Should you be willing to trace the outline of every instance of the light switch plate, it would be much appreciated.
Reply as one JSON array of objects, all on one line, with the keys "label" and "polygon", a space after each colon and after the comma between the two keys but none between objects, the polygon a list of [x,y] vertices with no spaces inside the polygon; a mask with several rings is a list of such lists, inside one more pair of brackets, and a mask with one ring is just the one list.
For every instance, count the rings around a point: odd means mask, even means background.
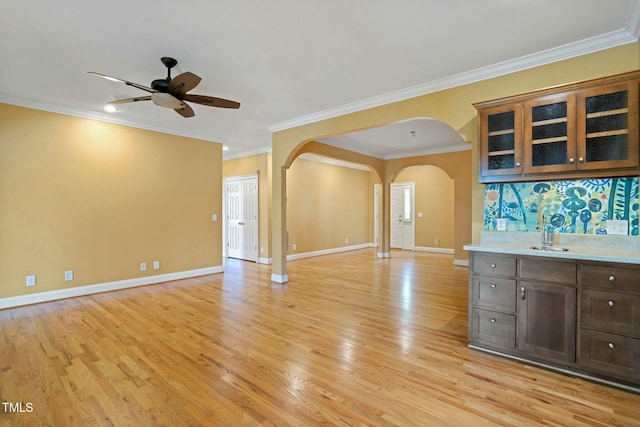
[{"label": "light switch plate", "polygon": [[607,220],[607,234],[612,235],[628,235],[628,220]]}]

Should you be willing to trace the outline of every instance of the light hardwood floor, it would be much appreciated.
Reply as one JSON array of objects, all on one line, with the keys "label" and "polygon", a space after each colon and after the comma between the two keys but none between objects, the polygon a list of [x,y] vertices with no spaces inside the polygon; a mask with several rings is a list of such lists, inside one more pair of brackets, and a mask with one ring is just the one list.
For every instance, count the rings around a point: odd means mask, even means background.
[{"label": "light hardwood floor", "polygon": [[377,259],[372,249],[351,252],[289,262],[289,284],[271,284],[269,266],[228,260],[226,273],[0,311],[0,401],[31,405],[32,412],[13,413],[0,409],[0,426],[39,425],[64,426],[214,426],[219,425],[370,426],[587,425],[591,426],[640,425],[640,395],[574,378],[467,348],[467,268],[452,266],[452,256],[393,251],[391,259]]}]

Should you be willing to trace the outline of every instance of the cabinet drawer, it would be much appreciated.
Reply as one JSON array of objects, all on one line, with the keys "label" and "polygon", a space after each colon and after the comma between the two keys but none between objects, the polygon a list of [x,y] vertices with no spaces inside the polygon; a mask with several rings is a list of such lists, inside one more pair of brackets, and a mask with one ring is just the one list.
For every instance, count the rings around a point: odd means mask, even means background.
[{"label": "cabinet drawer", "polygon": [[586,328],[590,328],[613,333],[617,333],[640,338],[640,296],[608,291],[590,290],[582,290],[581,303],[581,327]]},{"label": "cabinet drawer", "polygon": [[516,338],[516,319],[514,315],[473,308],[470,329],[471,340],[480,342],[507,349],[514,349]]},{"label": "cabinet drawer", "polygon": [[577,284],[577,264],[573,263],[567,263],[555,261],[549,261],[526,259],[520,260],[520,278],[538,281],[547,281],[568,284]]},{"label": "cabinet drawer", "polygon": [[516,258],[502,257],[490,255],[476,255],[473,256],[473,273],[515,277],[516,273]]},{"label": "cabinet drawer", "polygon": [[581,329],[580,334],[581,342],[579,356],[579,361],[581,365],[591,370],[629,382],[638,382],[640,379],[640,340],[623,336],[584,329]]},{"label": "cabinet drawer", "polygon": [[590,265],[582,265],[582,288],[606,289],[633,292],[640,292],[640,270],[615,267]]},{"label": "cabinet drawer", "polygon": [[502,311],[506,311],[514,313],[516,308],[516,280],[486,276],[474,276],[473,280],[472,295],[472,304],[479,307]]}]

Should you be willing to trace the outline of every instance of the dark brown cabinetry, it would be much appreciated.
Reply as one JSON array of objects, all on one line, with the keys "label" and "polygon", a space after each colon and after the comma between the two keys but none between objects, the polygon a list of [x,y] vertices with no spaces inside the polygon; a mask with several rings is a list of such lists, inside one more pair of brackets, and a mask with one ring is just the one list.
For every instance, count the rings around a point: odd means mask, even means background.
[{"label": "dark brown cabinetry", "polygon": [[580,300],[580,329],[579,333],[580,347],[578,354],[579,364],[586,369],[625,381],[640,383],[640,271],[612,265],[599,266],[584,265],[582,271],[582,286]]},{"label": "dark brown cabinetry", "polygon": [[632,385],[640,385],[640,266],[583,261],[567,259],[472,252],[470,259],[469,292],[469,340],[472,347],[489,350],[589,376]]},{"label": "dark brown cabinetry", "polygon": [[639,145],[639,115],[640,71],[586,82],[573,84],[483,103],[474,104],[478,110],[479,142],[479,183],[538,180],[551,177],[555,179],[566,179],[595,176],[622,176],[637,171],[640,164]]}]

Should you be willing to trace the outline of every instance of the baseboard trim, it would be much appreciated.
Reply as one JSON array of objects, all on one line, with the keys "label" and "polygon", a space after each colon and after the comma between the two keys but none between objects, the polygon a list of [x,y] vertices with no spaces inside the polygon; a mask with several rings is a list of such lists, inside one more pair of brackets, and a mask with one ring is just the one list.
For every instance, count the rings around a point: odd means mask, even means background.
[{"label": "baseboard trim", "polygon": [[453,261],[453,265],[457,266],[461,266],[468,267],[469,265],[469,260],[454,259]]},{"label": "baseboard trim", "polygon": [[282,275],[272,274],[271,277],[271,281],[274,282],[283,284],[288,282],[288,275],[286,274]]},{"label": "baseboard trim", "polygon": [[224,272],[224,266],[219,266],[178,272],[156,275],[90,285],[81,286],[72,288],[51,291],[47,291],[33,294],[10,297],[0,298],[0,309],[9,308],[82,296],[105,292],[161,283],[176,280]]},{"label": "baseboard trim", "polygon": [[378,252],[377,255],[378,258],[390,258],[390,256],[391,256],[389,252]]},{"label": "baseboard trim", "polygon": [[437,253],[450,254],[454,254],[454,249],[447,248],[429,247],[421,247],[417,246],[413,249],[416,251],[427,252]]},{"label": "baseboard trim", "polygon": [[367,248],[374,247],[372,243],[366,243],[364,244],[354,245],[336,248],[315,251],[296,254],[287,255],[287,260],[294,260],[312,257],[318,256],[338,253]]},{"label": "baseboard trim", "polygon": [[272,264],[272,258],[269,258],[259,257],[257,262],[260,264],[268,264],[266,265]]}]

